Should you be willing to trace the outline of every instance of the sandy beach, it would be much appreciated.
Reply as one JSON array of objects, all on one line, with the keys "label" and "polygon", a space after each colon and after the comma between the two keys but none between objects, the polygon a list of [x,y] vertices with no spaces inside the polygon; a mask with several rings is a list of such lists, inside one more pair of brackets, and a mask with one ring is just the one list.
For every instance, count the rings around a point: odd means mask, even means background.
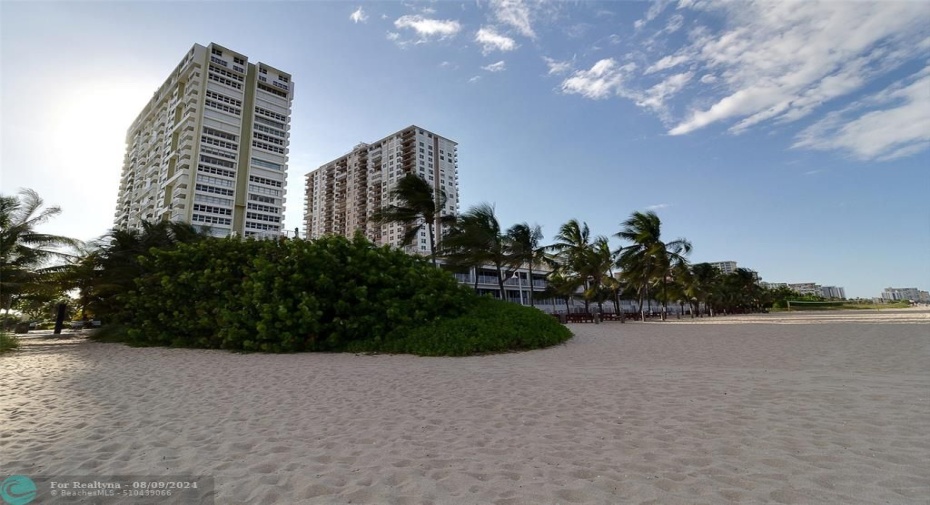
[{"label": "sandy beach", "polygon": [[0,357],[0,480],[7,475],[208,475],[214,477],[216,504],[306,503],[311,504],[688,504],[753,503],[828,504],[927,504],[930,496],[930,310],[800,313],[724,317],[700,320],[570,325],[576,337],[563,346],[531,352],[463,358],[334,354],[264,355],[182,349],[138,348],[73,339],[26,338],[20,351]]}]

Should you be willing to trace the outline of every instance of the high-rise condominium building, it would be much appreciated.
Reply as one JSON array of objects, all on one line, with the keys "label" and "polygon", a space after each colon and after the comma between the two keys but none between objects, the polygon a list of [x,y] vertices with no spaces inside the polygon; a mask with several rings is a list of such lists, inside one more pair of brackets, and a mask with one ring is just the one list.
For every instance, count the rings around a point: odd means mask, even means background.
[{"label": "high-rise condominium building", "polygon": [[[304,219],[306,236],[311,239],[330,234],[352,237],[358,229],[377,245],[403,246],[404,226],[398,223],[378,223],[371,218],[374,212],[389,204],[390,193],[397,181],[408,174],[415,174],[431,184],[438,204],[443,193],[446,198],[441,215],[455,215],[458,208],[457,143],[416,126],[411,126],[375,142],[358,144],[351,152],[323,165],[306,175],[306,197]],[[429,254],[428,232],[423,228],[414,243],[404,249],[411,253]],[[437,221],[437,240],[443,231]]]},{"label": "high-rise condominium building", "polygon": [[262,63],[250,63],[246,56],[215,44],[206,47],[195,44],[141,112],[128,131],[126,150],[115,217],[115,227],[122,229],[140,228],[143,221],[170,220],[209,226],[215,235],[222,236],[233,234],[248,236],[277,235],[281,233],[285,198],[290,112],[293,95],[291,75]]},{"label": "high-rise condominium building", "polygon": [[717,268],[724,274],[729,274],[735,272],[737,269],[737,262],[733,261],[721,261],[717,262],[710,262],[711,265]]}]

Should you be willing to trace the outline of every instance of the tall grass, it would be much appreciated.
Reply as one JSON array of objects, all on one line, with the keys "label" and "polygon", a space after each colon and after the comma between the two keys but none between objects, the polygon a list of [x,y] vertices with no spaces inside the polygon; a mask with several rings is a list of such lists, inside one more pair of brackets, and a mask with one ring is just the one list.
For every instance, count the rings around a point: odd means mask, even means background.
[{"label": "tall grass", "polygon": [[20,344],[18,338],[10,333],[4,332],[0,332],[0,354],[10,352],[18,348]]}]

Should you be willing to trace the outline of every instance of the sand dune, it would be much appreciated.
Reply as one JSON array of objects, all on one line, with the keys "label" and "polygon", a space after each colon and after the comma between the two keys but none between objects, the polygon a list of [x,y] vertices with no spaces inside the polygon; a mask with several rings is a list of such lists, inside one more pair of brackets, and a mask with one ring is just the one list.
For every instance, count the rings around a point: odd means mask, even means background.
[{"label": "sand dune", "polygon": [[0,358],[0,473],[35,475],[147,474],[154,475],[205,474],[216,478],[215,503],[566,504],[574,503],[691,504],[701,503],[926,504],[930,491],[930,313],[923,311],[770,315],[626,324],[572,325],[576,337],[565,345],[533,352],[468,358],[334,355],[245,355],[214,351],[126,347],[77,339],[58,341],[30,338],[20,352]]}]

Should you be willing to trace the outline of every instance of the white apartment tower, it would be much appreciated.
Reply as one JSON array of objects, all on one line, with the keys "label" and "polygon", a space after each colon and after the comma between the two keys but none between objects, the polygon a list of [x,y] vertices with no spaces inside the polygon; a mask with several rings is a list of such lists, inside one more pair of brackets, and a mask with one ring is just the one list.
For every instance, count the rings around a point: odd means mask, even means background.
[{"label": "white apartment tower", "polygon": [[209,226],[214,235],[275,236],[282,232],[286,184],[291,106],[293,95],[291,75],[259,62],[250,63],[246,56],[215,44],[206,47],[195,44],[142,111],[127,132],[127,144],[115,217],[115,227],[119,229],[140,228],[143,221],[169,220]]},{"label": "white apartment tower", "polygon": [[727,274],[734,273],[737,269],[737,262],[733,261],[721,261],[717,262],[710,262],[710,264],[720,270],[722,274]]},{"label": "white apartment tower", "polygon": [[[352,237],[359,230],[376,244],[403,247],[408,253],[429,254],[427,231],[423,228],[415,243],[406,247],[402,244],[404,225],[397,223],[382,224],[371,220],[375,211],[394,202],[389,202],[390,192],[396,182],[407,174],[416,174],[431,184],[438,203],[443,192],[447,197],[441,215],[456,215],[458,210],[457,143],[416,126],[411,126],[375,142],[358,144],[351,152],[323,165],[306,175],[306,199],[304,213],[305,235],[311,239],[332,234]],[[443,233],[437,221],[437,240]]]}]

